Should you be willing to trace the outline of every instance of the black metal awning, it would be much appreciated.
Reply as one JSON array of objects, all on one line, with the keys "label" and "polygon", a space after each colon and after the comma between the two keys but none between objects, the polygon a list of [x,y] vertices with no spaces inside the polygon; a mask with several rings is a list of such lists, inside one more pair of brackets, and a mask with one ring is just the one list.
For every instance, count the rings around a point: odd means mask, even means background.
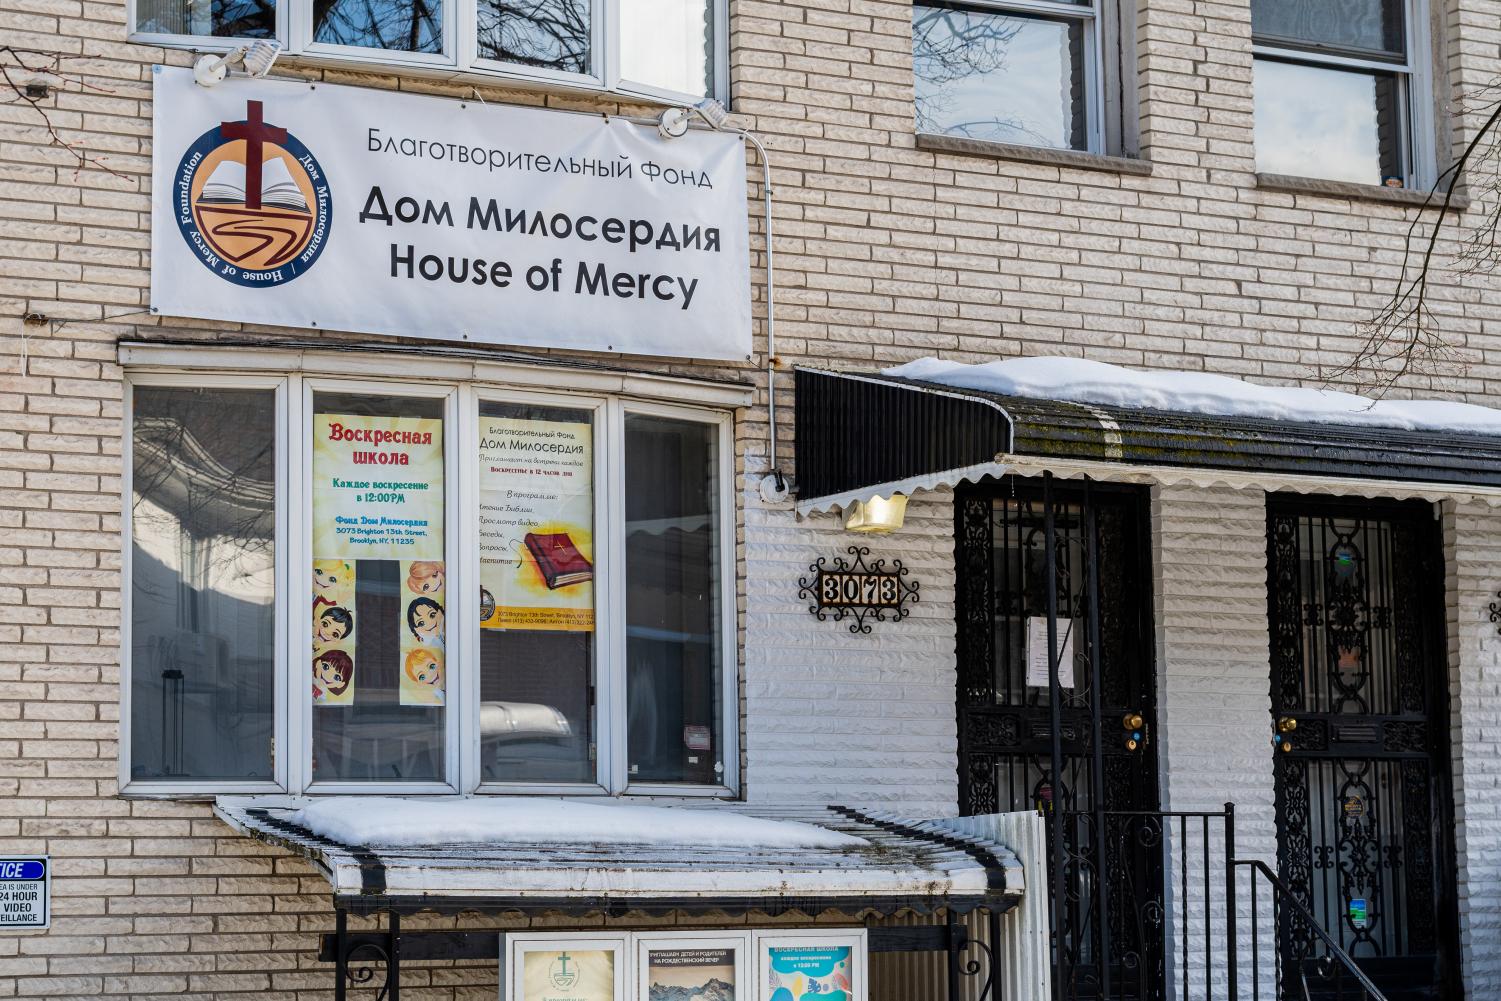
[{"label": "black metal awning", "polygon": [[1215,415],[1085,404],[1004,395],[891,376],[829,372],[800,368],[796,370],[796,473],[800,507],[878,487],[920,487],[959,480],[967,469],[979,473],[1015,458],[1055,459],[1494,488],[1501,487],[1501,436]]}]

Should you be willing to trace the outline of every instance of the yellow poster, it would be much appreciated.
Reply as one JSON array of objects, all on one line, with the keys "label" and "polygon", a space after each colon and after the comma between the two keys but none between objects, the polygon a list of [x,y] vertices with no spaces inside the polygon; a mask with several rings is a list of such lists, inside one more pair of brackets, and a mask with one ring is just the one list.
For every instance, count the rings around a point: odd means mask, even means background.
[{"label": "yellow poster", "polygon": [[614,968],[615,954],[612,950],[542,950],[526,952],[523,961],[523,988],[521,1001],[616,1001]]},{"label": "yellow poster", "polygon": [[479,536],[481,567],[481,627],[489,629],[592,631],[594,624],[593,484],[592,426],[586,423],[481,416],[479,430]]},{"label": "yellow poster", "polygon": [[401,561],[399,574],[402,612],[400,651],[399,701],[402,706],[438,706],[444,704],[446,687],[445,648],[446,571],[441,561]]},{"label": "yellow poster", "polygon": [[321,558],[417,560],[443,560],[444,478],[442,424],[440,419],[318,414],[314,415],[312,540],[314,553]]},{"label": "yellow poster", "polygon": [[355,637],[353,612],[356,587],[354,562],[341,559],[314,559],[312,576],[312,698],[315,705],[337,706],[353,704],[355,695]]}]

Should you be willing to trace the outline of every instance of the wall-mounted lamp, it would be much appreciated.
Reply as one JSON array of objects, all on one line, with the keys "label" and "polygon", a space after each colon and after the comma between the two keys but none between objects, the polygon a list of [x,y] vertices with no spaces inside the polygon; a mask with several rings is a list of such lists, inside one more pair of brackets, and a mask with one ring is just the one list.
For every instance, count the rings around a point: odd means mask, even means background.
[{"label": "wall-mounted lamp", "polygon": [[243,45],[224,55],[205,54],[198,59],[193,68],[194,79],[200,86],[213,87],[224,80],[231,66],[240,64],[251,78],[264,78],[278,57],[281,47],[280,42],[260,40],[247,45]]},{"label": "wall-mounted lamp", "polygon": [[889,499],[876,496],[864,501],[855,501],[845,510],[845,527],[847,531],[870,534],[886,534],[900,529],[903,525],[907,496],[895,492]]}]

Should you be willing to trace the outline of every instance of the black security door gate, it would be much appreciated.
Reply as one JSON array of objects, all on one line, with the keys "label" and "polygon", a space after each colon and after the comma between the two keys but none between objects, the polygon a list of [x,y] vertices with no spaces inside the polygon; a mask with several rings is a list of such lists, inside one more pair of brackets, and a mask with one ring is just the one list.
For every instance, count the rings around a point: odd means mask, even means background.
[{"label": "black security door gate", "polygon": [[[1440,544],[1431,506],[1424,503],[1336,502],[1278,496],[1269,503],[1269,595],[1271,638],[1271,692],[1280,878],[1391,1000],[1458,997],[1447,722]],[[1278,943],[1285,972],[1302,968],[1317,995],[1335,999],[1347,985],[1312,961],[1313,938],[1287,908],[1279,920]],[[1287,976],[1285,998],[1299,978]]]},{"label": "black security door gate", "polygon": [[[1150,570],[1145,494],[1137,489],[1007,477],[961,489],[957,504],[959,781],[965,814],[1039,810],[1049,818],[1056,985],[1061,998],[1161,998],[1164,972],[1162,822],[1158,807]],[[1048,662],[1048,651],[1057,651],[1056,675]]]}]

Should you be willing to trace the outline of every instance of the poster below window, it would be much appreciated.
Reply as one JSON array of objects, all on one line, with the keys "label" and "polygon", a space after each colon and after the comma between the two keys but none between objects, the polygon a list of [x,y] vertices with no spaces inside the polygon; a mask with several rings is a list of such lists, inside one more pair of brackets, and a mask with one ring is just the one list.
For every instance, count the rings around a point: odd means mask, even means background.
[{"label": "poster below window", "polygon": [[591,632],[594,626],[592,429],[589,423],[481,416],[479,424],[479,537],[481,568],[481,628]]},{"label": "poster below window", "polygon": [[519,933],[502,937],[502,952],[507,974],[502,996],[512,1001],[626,1001],[626,970],[629,963],[626,936],[578,936]]},{"label": "poster below window", "polygon": [[314,415],[312,551],[325,558],[413,560],[443,560],[444,479],[442,419],[412,418],[319,413]]},{"label": "poster below window", "polygon": [[340,706],[353,704],[355,695],[355,637],[353,612],[356,579],[354,562],[340,559],[314,559],[312,578],[312,697],[315,705]]},{"label": "poster below window", "polygon": [[615,952],[611,950],[577,950],[564,949],[553,951],[533,951],[525,956],[523,996],[524,1001],[615,1001]]},{"label": "poster below window", "polygon": [[787,946],[767,948],[768,974],[767,987],[771,1001],[849,1001],[853,991],[852,949],[848,946]]},{"label": "poster below window", "polygon": [[400,567],[402,623],[400,627],[402,668],[399,680],[399,701],[402,706],[431,706],[444,704],[446,687],[445,652],[445,569],[442,561],[402,561]]},{"label": "poster below window", "polygon": [[750,1001],[753,979],[748,966],[752,954],[751,935],[747,932],[724,932],[701,931],[697,932],[634,932],[637,991],[633,1001]]},{"label": "poster below window", "polygon": [[648,947],[644,950],[646,989],[639,1001],[735,1001],[737,994],[736,950],[732,948],[697,949]]},{"label": "poster below window", "polygon": [[864,931],[822,931],[808,930],[757,934],[759,994],[756,1001],[863,1001],[867,998],[866,973],[866,940]]},{"label": "poster below window", "polygon": [[[1051,683],[1051,648],[1049,642],[1047,617],[1029,616],[1027,620],[1027,686],[1049,688]],[[1058,652],[1058,672],[1060,688],[1071,689],[1075,686],[1074,669],[1075,652],[1072,619],[1060,616],[1056,621],[1056,633]]]}]

